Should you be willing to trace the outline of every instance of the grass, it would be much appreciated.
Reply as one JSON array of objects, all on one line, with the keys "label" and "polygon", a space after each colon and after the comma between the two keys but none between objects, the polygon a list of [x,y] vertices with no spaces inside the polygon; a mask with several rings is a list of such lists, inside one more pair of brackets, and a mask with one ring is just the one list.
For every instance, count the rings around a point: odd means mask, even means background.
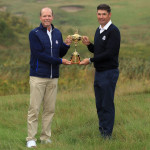
[{"label": "grass", "polygon": [[[50,149],[55,150],[70,150],[68,149],[79,150],[118,150],[122,149],[123,150],[129,149],[136,150],[149,150],[150,147],[149,142],[150,138],[149,131],[150,118],[149,120],[150,108],[150,93],[143,93],[137,94],[133,92],[130,94],[124,94],[119,92],[120,87],[119,83],[117,88],[115,100],[116,110],[116,116],[114,129],[112,138],[110,141],[102,139],[99,134],[98,127],[98,120],[96,112],[94,96],[93,89],[81,90],[83,91],[62,92],[58,91],[57,101],[56,106],[56,112],[53,120],[52,127],[52,139],[53,143],[49,145],[41,145],[39,139],[41,127],[41,112],[39,118],[39,128],[37,136],[38,141],[37,142],[38,149],[42,150],[46,150]],[[27,135],[27,126],[26,124],[27,112],[29,101],[29,95],[27,94],[25,95],[1,96],[0,107],[1,108],[0,113],[1,118],[0,119],[0,150],[25,150],[25,139]]]},{"label": "grass", "polygon": [[[149,10],[150,0],[131,0],[133,1],[125,0],[102,1],[96,0],[92,1],[88,0],[74,0],[70,1],[66,0],[49,0],[13,0],[13,4],[11,0],[0,0],[0,7],[6,7],[6,11],[7,11],[23,19],[22,16],[25,17],[33,28],[39,25],[39,10],[43,7],[48,6],[53,8],[55,17],[53,24],[60,29],[64,38],[69,34],[74,34],[77,27],[79,30],[79,34],[89,36],[90,40],[93,41],[93,37],[96,29],[99,25],[96,18],[96,8],[98,4],[107,2],[112,8],[112,22],[119,27],[121,34],[120,65],[120,77],[117,85],[115,101],[116,107],[116,116],[113,137],[110,141],[104,140],[99,136],[98,125],[98,120],[96,112],[94,95],[93,92],[93,84],[94,70],[92,65],[88,66],[79,66],[75,65],[71,66],[61,66],[60,71],[59,88],[56,107],[56,113],[52,125],[52,139],[53,143],[50,145],[41,145],[39,139],[41,127],[41,112],[39,116],[39,128],[37,136],[38,140],[37,142],[38,148],[36,149],[45,150],[51,149],[54,150],[112,150],[150,150],[150,142],[149,127],[150,121],[149,117],[150,111],[150,75],[149,69],[150,67],[150,55],[149,51],[150,31],[150,12]],[[17,43],[10,43],[10,46],[4,46],[0,45],[0,49],[1,53],[0,58],[0,95],[7,95],[5,96],[0,96],[0,150],[26,150],[26,144],[25,139],[27,135],[27,125],[26,121],[29,102],[29,59],[30,55],[28,39],[28,34],[30,30],[28,30],[25,34],[17,33]],[[78,12],[70,13],[64,11],[59,8],[63,5],[80,5],[84,6],[84,9]],[[88,49],[79,42],[78,51],[80,53],[81,59],[93,56],[86,50]],[[73,44],[65,58],[69,59],[74,49]]]}]

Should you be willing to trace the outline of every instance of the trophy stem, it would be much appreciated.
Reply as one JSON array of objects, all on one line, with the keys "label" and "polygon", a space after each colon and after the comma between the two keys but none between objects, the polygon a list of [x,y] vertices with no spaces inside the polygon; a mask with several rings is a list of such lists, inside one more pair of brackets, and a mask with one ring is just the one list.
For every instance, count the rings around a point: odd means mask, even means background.
[{"label": "trophy stem", "polygon": [[75,44],[75,52],[77,52],[77,44]]},{"label": "trophy stem", "polygon": [[71,59],[71,63],[74,64],[79,64],[80,62],[80,56],[78,52],[77,51],[78,42],[81,40],[82,36],[81,37],[78,33],[78,31],[73,35],[71,35],[71,37],[74,42],[75,50],[72,54]]},{"label": "trophy stem", "polygon": [[75,52],[77,52],[76,47],[75,48]]}]

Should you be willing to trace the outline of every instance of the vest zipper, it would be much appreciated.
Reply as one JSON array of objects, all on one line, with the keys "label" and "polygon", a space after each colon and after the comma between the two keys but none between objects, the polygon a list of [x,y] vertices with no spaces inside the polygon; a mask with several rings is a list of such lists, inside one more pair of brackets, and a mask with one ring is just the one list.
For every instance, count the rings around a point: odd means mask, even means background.
[{"label": "vest zipper", "polygon": [[38,60],[37,58],[36,69],[36,73],[38,70]]},{"label": "vest zipper", "polygon": [[[52,46],[52,33],[51,31],[51,36],[50,40],[51,44],[51,57],[53,57]],[[51,73],[50,78],[52,78],[52,63],[51,66]]]},{"label": "vest zipper", "polygon": [[[53,57],[52,48],[52,41],[51,44],[51,57]],[[52,78],[52,63],[51,66],[51,74],[50,78]]]}]

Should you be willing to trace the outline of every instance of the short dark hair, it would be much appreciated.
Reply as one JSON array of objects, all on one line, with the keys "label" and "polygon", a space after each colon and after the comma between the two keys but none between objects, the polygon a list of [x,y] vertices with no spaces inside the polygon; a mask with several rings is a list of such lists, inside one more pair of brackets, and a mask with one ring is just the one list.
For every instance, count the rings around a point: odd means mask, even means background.
[{"label": "short dark hair", "polygon": [[111,11],[111,9],[109,5],[105,4],[101,4],[97,6],[97,11],[100,10],[106,10],[109,14]]}]

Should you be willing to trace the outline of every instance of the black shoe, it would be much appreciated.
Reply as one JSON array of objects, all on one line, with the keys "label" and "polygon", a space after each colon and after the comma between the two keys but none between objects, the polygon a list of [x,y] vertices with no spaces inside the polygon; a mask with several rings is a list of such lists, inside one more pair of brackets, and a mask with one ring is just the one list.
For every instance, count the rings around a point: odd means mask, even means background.
[{"label": "black shoe", "polygon": [[107,139],[110,140],[112,138],[111,135],[102,135],[102,136],[106,141]]}]

